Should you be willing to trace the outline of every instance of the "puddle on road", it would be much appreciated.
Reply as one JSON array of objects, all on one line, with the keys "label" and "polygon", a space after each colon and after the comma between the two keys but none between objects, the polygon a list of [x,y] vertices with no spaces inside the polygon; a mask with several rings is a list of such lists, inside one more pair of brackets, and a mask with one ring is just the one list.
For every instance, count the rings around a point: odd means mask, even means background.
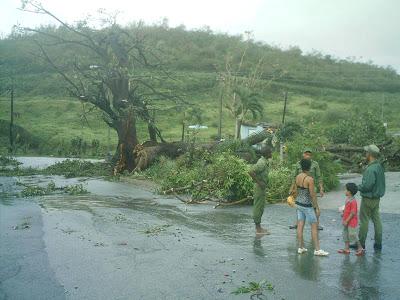
[{"label": "puddle on road", "polygon": [[85,211],[93,215],[100,216],[107,212],[103,209],[111,208],[121,210],[121,218],[126,218],[135,219],[136,214],[146,215],[150,215],[168,224],[172,224],[175,226],[184,226],[193,230],[198,230],[215,235],[225,240],[231,240],[238,244],[243,236],[246,242],[252,237],[248,234],[249,226],[251,227],[251,219],[249,215],[237,211],[217,210],[213,210],[211,206],[195,207],[195,211],[190,210],[186,211],[184,206],[180,206],[175,204],[165,204],[166,199],[150,198],[134,198],[121,196],[115,197],[101,196],[92,194],[79,196],[59,195],[48,196],[40,198],[39,202],[41,207],[46,210],[74,210]]},{"label": "puddle on road", "polygon": [[[343,246],[341,240],[340,225],[327,221],[334,219],[339,220],[336,210],[327,210],[322,217],[326,229],[321,234],[322,246],[331,252],[330,258],[316,258],[310,253],[300,256],[296,254],[295,233],[287,228],[289,223],[295,218],[293,209],[281,205],[267,206],[263,219],[267,227],[272,228],[272,235],[261,239],[254,239],[250,207],[241,207],[214,209],[207,205],[185,205],[176,200],[165,198],[124,183],[87,179],[87,185],[92,194],[79,196],[61,195],[53,195],[27,200],[38,201],[44,210],[73,211],[84,211],[93,215],[100,226],[106,227],[112,222],[122,227],[126,220],[135,220],[135,225],[159,225],[154,222],[161,222],[179,228],[184,228],[183,233],[189,242],[192,236],[200,241],[205,240],[199,237],[203,234],[214,239],[215,243],[224,247],[221,253],[235,253],[238,257],[245,256],[250,268],[265,267],[263,275],[274,269],[278,274],[290,274],[294,280],[293,288],[298,288],[303,292],[308,292],[301,285],[305,281],[325,285],[337,291],[337,296],[343,295],[352,298],[363,299],[390,298],[394,295],[398,295],[399,286],[398,282],[400,266],[397,251],[397,244],[400,237],[397,229],[400,225],[398,215],[388,214],[384,215],[385,227],[384,231],[385,249],[381,257],[370,250],[374,241],[368,240],[369,251],[365,258],[347,257],[336,254],[336,249]],[[25,183],[45,185],[52,180],[59,186],[78,183],[80,179],[67,179],[56,176],[30,176],[17,178]],[[9,192],[18,189],[17,180],[10,178],[0,178],[1,191]],[[390,175],[389,181],[389,196],[397,191],[398,184]],[[170,239],[174,230],[167,228],[158,238]],[[214,246],[200,244],[197,249],[207,249]],[[109,211],[110,207],[116,211]],[[369,232],[369,239],[373,233]],[[10,203],[17,200],[13,198]],[[384,201],[395,200],[391,198]],[[147,223],[141,223],[144,219]],[[207,239],[207,243],[213,240]]]},{"label": "puddle on road", "polygon": [[[241,211],[236,209],[212,209],[210,205],[185,205],[174,199],[164,197],[155,195],[148,191],[144,191],[129,184],[117,182],[111,182],[95,179],[85,179],[85,186],[92,193],[87,195],[72,196],[68,195],[50,195],[31,199],[34,201],[38,201],[42,208],[48,210],[54,209],[61,210],[79,210],[88,212],[94,214],[99,210],[106,208],[123,209],[127,215],[140,213],[151,215],[168,223],[185,226],[194,230],[200,230],[216,235],[225,240],[240,241],[242,235],[246,243],[252,237],[248,235],[251,219],[248,213],[249,207],[244,207]],[[44,187],[50,182],[53,181],[57,187],[69,185],[78,183],[82,179],[76,178],[67,179],[61,176],[31,176],[19,177],[18,180],[9,180],[6,184],[9,190],[16,192],[22,188],[16,184],[19,182],[25,185],[38,185]]]}]

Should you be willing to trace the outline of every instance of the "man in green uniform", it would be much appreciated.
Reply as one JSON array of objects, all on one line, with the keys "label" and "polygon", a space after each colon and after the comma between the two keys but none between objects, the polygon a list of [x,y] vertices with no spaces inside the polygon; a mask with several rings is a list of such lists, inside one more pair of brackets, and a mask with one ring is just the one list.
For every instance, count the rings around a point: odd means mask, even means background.
[{"label": "man in green uniform", "polygon": [[[311,160],[311,162],[310,175],[313,177],[316,190],[318,186],[319,188],[320,196],[323,197],[324,193],[323,182],[320,169],[318,162],[312,159],[312,155],[313,153],[311,149],[309,148],[305,148],[303,154],[303,158],[306,159]],[[293,182],[292,186],[290,190],[291,192],[295,187],[295,182],[297,175],[299,175],[302,171],[300,161],[295,165],[293,175]],[[292,225],[288,227],[291,229],[297,229],[297,225]],[[318,227],[319,231],[324,229],[319,225],[319,217],[318,220]]]},{"label": "man in green uniform", "polygon": [[271,152],[269,148],[265,148],[261,150],[263,155],[257,162],[257,163],[250,168],[249,174],[252,178],[254,182],[254,192],[253,213],[253,217],[256,229],[256,235],[266,235],[270,233],[266,230],[261,227],[261,221],[264,210],[266,198],[266,189],[268,180],[268,176],[269,168],[268,160],[271,156]]},{"label": "man in green uniform", "polygon": [[380,153],[379,148],[375,145],[370,145],[363,148],[366,152],[366,158],[368,162],[368,166],[364,172],[361,185],[358,186],[362,199],[360,209],[360,217],[359,240],[363,248],[365,249],[365,243],[367,236],[369,219],[371,219],[374,225],[375,238],[374,249],[377,250],[382,250],[382,227],[379,210],[380,198],[384,196],[385,192],[385,178],[384,169],[377,159]]}]

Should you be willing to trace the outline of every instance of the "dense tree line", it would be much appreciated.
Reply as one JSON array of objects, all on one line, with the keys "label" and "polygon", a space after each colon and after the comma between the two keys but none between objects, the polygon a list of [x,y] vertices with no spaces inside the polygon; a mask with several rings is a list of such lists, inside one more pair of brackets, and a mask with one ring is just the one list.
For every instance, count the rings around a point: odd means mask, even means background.
[{"label": "dense tree line", "polygon": [[[250,40],[249,47],[245,37],[240,35],[234,36],[213,32],[207,28],[196,30],[188,30],[183,26],[172,28],[165,22],[160,25],[144,25],[140,23],[134,23],[124,28],[127,32],[140,32],[145,38],[148,49],[157,49],[160,54],[160,58],[168,69],[174,71],[179,81],[178,87],[188,90],[211,87],[216,84],[216,74],[225,70],[225,65],[228,58],[234,63],[239,61],[244,48],[248,46],[246,59],[239,75],[245,76],[258,64],[260,57],[266,62],[263,66],[263,79],[268,80],[274,77],[277,72],[282,75],[275,81],[287,85],[300,85],[306,87],[318,87],[344,90],[400,92],[400,78],[392,68],[357,62],[352,59],[339,59],[316,52],[306,54],[296,47],[285,50],[260,42]],[[65,94],[64,84],[58,80],[53,69],[39,57],[33,40],[42,39],[36,34],[23,34],[15,32],[0,41],[0,83],[3,88],[12,76],[21,79],[16,82],[20,91],[28,95],[61,95]],[[88,65],[97,63],[84,53],[85,49],[71,45],[67,47],[63,46],[55,47],[52,54],[60,63],[70,57],[78,54],[82,57],[86,56]],[[40,29],[66,39],[70,33],[61,27],[48,26]]]}]

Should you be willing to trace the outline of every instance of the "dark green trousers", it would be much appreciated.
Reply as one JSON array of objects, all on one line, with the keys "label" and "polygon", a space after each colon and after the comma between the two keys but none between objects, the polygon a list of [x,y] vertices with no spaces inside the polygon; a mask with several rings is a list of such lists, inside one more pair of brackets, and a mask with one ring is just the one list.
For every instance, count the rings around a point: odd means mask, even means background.
[{"label": "dark green trousers", "polygon": [[371,219],[374,225],[375,244],[381,246],[382,244],[382,225],[379,211],[380,199],[378,198],[367,198],[363,197],[361,201],[360,214],[359,240],[362,246],[365,247],[366,237],[367,239],[369,220]]},{"label": "dark green trousers", "polygon": [[253,215],[254,223],[257,225],[261,224],[261,221],[264,210],[266,198],[266,191],[265,187],[262,187],[255,183],[254,190]]}]

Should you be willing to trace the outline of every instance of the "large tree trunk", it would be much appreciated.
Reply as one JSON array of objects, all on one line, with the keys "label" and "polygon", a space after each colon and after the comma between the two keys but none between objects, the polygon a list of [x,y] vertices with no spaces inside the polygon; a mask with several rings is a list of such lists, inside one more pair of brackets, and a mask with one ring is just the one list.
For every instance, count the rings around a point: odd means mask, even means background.
[{"label": "large tree trunk", "polygon": [[271,139],[273,136],[273,134],[267,130],[266,131],[265,129],[260,132],[249,135],[247,138],[243,139],[243,142],[248,144],[250,145],[254,145],[259,143],[267,139]]},{"label": "large tree trunk", "polygon": [[118,160],[116,165],[114,169],[115,174],[119,173],[125,170],[132,171],[136,167],[135,159],[134,150],[138,142],[136,128],[136,120],[133,112],[129,112],[125,117],[117,121],[116,128],[118,136],[118,149],[117,147]]},{"label": "large tree trunk", "polygon": [[175,158],[183,154],[188,151],[189,145],[185,143],[179,142],[172,143],[165,143],[154,145],[150,143],[141,145],[137,145],[134,151],[136,160],[136,166],[134,171],[140,171],[145,169],[151,165],[156,159],[162,155],[172,158]]},{"label": "large tree trunk", "polygon": [[149,121],[148,124],[148,129],[150,141],[155,142],[157,142],[157,131],[155,127],[152,122]]}]

